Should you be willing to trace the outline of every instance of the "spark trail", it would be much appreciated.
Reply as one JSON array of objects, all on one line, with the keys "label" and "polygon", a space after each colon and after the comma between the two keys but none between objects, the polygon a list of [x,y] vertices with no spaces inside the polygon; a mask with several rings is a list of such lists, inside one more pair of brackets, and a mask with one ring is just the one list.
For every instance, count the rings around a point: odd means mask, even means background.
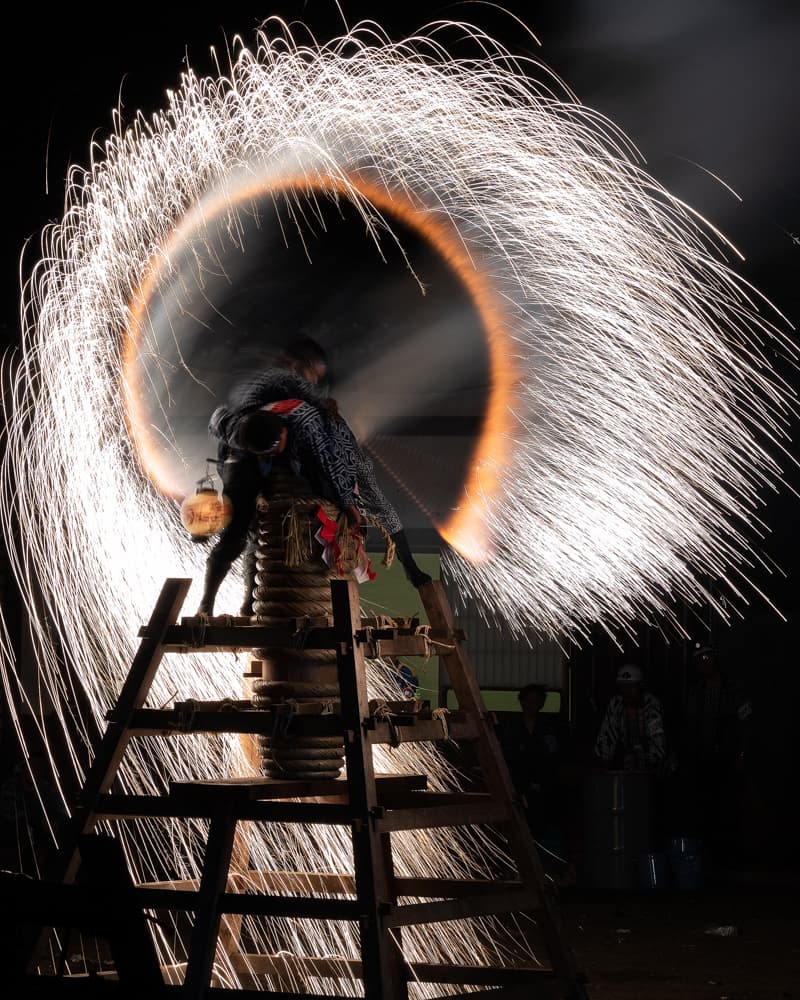
[{"label": "spark trail", "polygon": [[[141,416],[141,381],[152,367],[159,296],[204,279],[201,268],[176,263],[207,245],[210,227],[220,227],[236,244],[239,214],[266,197],[284,200],[299,222],[319,197],[352,199],[376,240],[398,218],[428,237],[463,280],[487,331],[493,389],[460,507],[440,530],[453,547],[447,568],[461,588],[518,631],[531,626],[548,635],[578,634],[596,620],[611,628],[665,607],[669,594],[701,600],[704,576],[725,580],[738,592],[763,493],[781,477],[777,460],[794,398],[769,365],[770,351],[793,352],[767,305],[727,266],[725,239],[645,173],[630,142],[598,114],[574,102],[554,81],[539,83],[495,43],[468,26],[441,25],[398,45],[387,41],[373,24],[323,46],[298,44],[279,22],[269,22],[252,49],[238,43],[226,75],[201,79],[188,70],[162,112],[113,135],[94,154],[90,169],[70,173],[64,219],[44,232],[41,258],[24,293],[23,344],[5,406],[8,422],[1,511],[6,534],[19,521],[13,566],[28,608],[43,692],[89,736],[92,725],[79,717],[68,678],[78,676],[99,723],[128,669],[138,629],[166,576],[197,576],[201,558],[180,530],[165,455]],[[154,791],[153,771],[169,779],[243,769],[236,744],[198,740],[187,759],[167,739],[126,766],[126,788]],[[229,658],[186,655],[162,670],[150,703],[181,697],[222,698],[239,689],[241,665]],[[166,843],[179,848],[176,878],[196,876],[200,825],[140,826],[127,845],[140,878],[157,878]],[[454,845],[435,830],[425,843],[406,841],[400,869],[427,876],[448,851],[463,870],[486,869],[489,861],[473,861],[473,844]],[[253,838],[255,862],[282,850],[295,870],[345,870],[347,845],[330,838],[322,862],[299,834],[287,846]],[[439,928],[412,943],[412,951],[467,962],[491,936],[458,936]],[[300,953],[340,954],[344,931],[302,930],[287,920],[279,938],[295,940]],[[475,59],[451,59],[440,40],[456,34],[474,41]],[[219,603],[235,605],[239,582],[230,578]],[[69,671],[61,668],[48,621],[54,621]],[[6,642],[5,689],[17,684]]]}]

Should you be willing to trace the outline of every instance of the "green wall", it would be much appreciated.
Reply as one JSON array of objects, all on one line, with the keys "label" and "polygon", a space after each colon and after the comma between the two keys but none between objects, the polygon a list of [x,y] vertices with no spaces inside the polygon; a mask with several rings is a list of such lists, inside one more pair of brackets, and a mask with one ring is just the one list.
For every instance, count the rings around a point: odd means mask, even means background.
[{"label": "green wall", "polygon": [[[375,580],[360,586],[360,599],[363,610],[367,615],[418,616],[421,624],[429,624],[418,591],[407,580],[402,566],[396,558],[388,571],[381,563],[384,553],[369,552],[373,568],[377,575]],[[403,657],[403,662],[407,662],[418,676],[420,683],[418,698],[429,699],[435,707],[438,697],[438,657],[433,656],[427,661],[422,657]],[[439,579],[440,569],[440,558],[438,554],[415,554],[415,559],[420,568],[434,579]]]}]

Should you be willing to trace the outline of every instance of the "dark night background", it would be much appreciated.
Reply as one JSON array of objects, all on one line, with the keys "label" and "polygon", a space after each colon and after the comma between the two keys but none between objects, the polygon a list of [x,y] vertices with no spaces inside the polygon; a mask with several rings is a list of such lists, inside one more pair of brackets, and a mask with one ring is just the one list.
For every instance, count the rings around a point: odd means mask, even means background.
[{"label": "dark night background", "polygon": [[[542,41],[539,49],[513,17],[484,4],[367,4],[342,1],[350,24],[371,15],[397,38],[438,17],[474,21],[518,53],[534,55],[553,68],[585,103],[601,110],[632,137],[658,179],[718,225],[747,257],[738,269],[795,322],[800,322],[800,293],[796,280],[800,251],[800,137],[797,126],[800,107],[800,6],[790,0],[672,0],[554,0],[508,5]],[[5,31],[3,172],[6,212],[2,323],[4,341],[13,345],[18,339],[19,253],[28,238],[27,265],[33,262],[40,228],[62,211],[64,180],[69,163],[87,164],[89,140],[110,130],[112,109],[119,106],[124,122],[162,106],[165,90],[176,85],[186,56],[199,73],[210,70],[209,45],[224,48],[224,38],[240,32],[247,41],[255,25],[271,13],[306,21],[321,40],[337,32],[341,24],[333,0],[298,3],[222,4],[214,16],[195,6],[140,4],[130,8],[66,5],[45,13],[36,4],[18,10],[15,29]],[[712,636],[728,668],[745,678],[755,693],[765,782],[772,814],[763,821],[788,840],[799,819],[788,801],[797,761],[798,639],[797,576],[800,564],[795,526],[800,504],[787,487],[768,499],[764,519],[771,529],[763,550],[787,575],[754,572],[754,579],[788,619],[785,623],[757,594],[731,629],[712,622]],[[683,682],[687,653],[681,642],[667,649],[645,628],[639,659],[646,662],[654,685],[668,695],[670,671]],[[600,639],[591,653],[581,654],[575,661],[595,693],[604,697],[617,653]],[[705,171],[718,175],[743,198],[739,201]],[[797,489],[800,476],[789,466],[786,479]]]}]

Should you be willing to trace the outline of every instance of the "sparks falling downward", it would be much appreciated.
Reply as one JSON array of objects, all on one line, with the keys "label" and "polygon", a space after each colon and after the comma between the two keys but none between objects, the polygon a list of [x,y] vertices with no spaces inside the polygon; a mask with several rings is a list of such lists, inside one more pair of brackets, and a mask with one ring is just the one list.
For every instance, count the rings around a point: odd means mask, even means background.
[{"label": "sparks falling downward", "polygon": [[[741,589],[750,532],[758,530],[759,494],[781,476],[770,450],[779,452],[793,400],[767,360],[771,350],[792,351],[762,300],[723,261],[723,238],[643,172],[628,141],[606,120],[532,79],[499,46],[465,26],[445,26],[475,41],[480,59],[452,60],[438,42],[445,25],[402,44],[391,44],[371,25],[323,47],[301,46],[275,21],[250,50],[239,43],[229,75],[202,79],[187,71],[164,112],[111,137],[88,171],[70,174],[65,217],[44,233],[42,256],[24,296],[24,340],[6,407],[9,443],[3,468],[2,515],[7,536],[18,518],[14,567],[29,613],[43,689],[63,718],[79,713],[48,624],[56,621],[60,650],[81,682],[99,723],[130,663],[136,634],[165,576],[198,576],[199,556],[180,529],[168,478],[140,411],[137,360],[154,350],[149,330],[162,290],[203,273],[177,271],[176,250],[202,246],[207,225],[222,225],[236,243],[238,215],[265,194],[296,207],[317,197],[350,198],[374,234],[400,218],[428,237],[462,279],[486,328],[493,388],[460,507],[439,530],[454,548],[447,561],[451,577],[514,630],[532,626],[549,635],[579,634],[595,620],[614,628],[664,607],[668,595],[704,600],[703,577],[726,580],[734,593]],[[155,759],[140,758],[124,775],[129,790],[151,791],[154,771],[169,777],[208,776],[244,768],[235,742],[196,740],[196,757],[187,761],[165,739]],[[174,695],[224,699],[239,688],[241,665],[228,657],[188,656],[175,659],[154,691],[154,703]],[[195,876],[199,824],[157,829],[143,824],[127,848],[141,877],[156,877],[165,837],[179,847],[177,878]],[[404,862],[409,874],[434,874],[443,836],[433,831],[425,844],[406,842]],[[454,962],[472,957],[478,939],[436,930],[431,947]],[[296,843],[255,842],[254,853],[284,852],[297,871],[315,866],[299,833]],[[330,837],[328,864],[343,871],[346,845]],[[468,843],[458,847],[464,871],[481,865]],[[315,942],[316,954],[342,953],[339,939]],[[238,602],[237,580],[230,580],[220,601]],[[5,643],[6,690],[17,683]],[[287,920],[282,941],[302,933]],[[77,729],[91,736],[89,721],[77,718]]]}]

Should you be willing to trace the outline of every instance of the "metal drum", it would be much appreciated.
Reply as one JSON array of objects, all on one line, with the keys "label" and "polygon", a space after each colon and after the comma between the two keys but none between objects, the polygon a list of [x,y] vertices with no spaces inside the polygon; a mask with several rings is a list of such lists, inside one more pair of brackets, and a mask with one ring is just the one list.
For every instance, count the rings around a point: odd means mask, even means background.
[{"label": "metal drum", "polygon": [[652,775],[642,772],[611,771],[587,776],[584,787],[584,829],[585,833],[584,880],[588,887],[611,889],[635,889],[640,885],[639,866],[641,856],[652,851],[654,816],[654,779]]}]

